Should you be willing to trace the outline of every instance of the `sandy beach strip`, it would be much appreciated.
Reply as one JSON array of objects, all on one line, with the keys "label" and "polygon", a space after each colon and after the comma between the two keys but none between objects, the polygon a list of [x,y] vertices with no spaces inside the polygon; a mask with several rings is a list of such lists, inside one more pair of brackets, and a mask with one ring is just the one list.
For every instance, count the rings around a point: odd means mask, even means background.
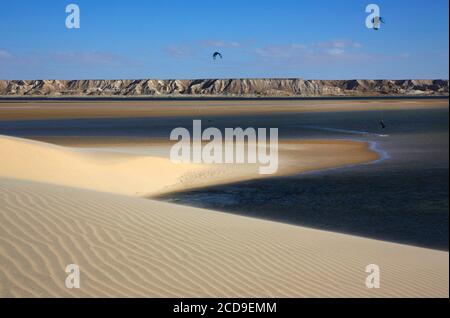
[{"label": "sandy beach strip", "polygon": [[319,100],[315,101],[289,100],[278,101],[264,100],[244,100],[214,101],[208,100],[178,101],[174,100],[138,101],[102,101],[88,100],[80,102],[76,101],[0,101],[0,120],[74,119],[81,118],[117,118],[136,117],[209,116],[258,114],[296,113],[301,112],[322,112],[395,110],[449,108],[448,98],[428,100],[419,99],[400,100],[396,99],[376,100]]},{"label": "sandy beach strip", "polygon": [[[349,141],[330,141],[324,140],[304,141],[282,140],[279,144],[279,168],[275,175],[260,175],[259,170],[260,164],[194,164],[188,163],[176,164],[169,159],[170,143],[140,144],[134,147],[99,147],[79,148],[62,146],[20,138],[0,136],[0,176],[76,187],[119,194],[148,197],[165,193],[208,186],[273,176],[279,176],[373,161],[378,159],[378,154],[370,149],[368,143]],[[151,152],[160,154],[151,156]]]}]

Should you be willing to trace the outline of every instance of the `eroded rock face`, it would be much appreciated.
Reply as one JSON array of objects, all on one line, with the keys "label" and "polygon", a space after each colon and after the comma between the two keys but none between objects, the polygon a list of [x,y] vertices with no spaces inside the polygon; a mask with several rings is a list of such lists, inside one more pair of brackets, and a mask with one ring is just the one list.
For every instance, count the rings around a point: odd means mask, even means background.
[{"label": "eroded rock face", "polygon": [[188,80],[148,80],[34,80],[0,81],[0,95],[7,96],[190,96],[202,95],[207,96],[296,96],[303,97],[326,96],[372,96],[395,95],[449,95],[449,80],[314,80],[292,79],[210,79]]}]

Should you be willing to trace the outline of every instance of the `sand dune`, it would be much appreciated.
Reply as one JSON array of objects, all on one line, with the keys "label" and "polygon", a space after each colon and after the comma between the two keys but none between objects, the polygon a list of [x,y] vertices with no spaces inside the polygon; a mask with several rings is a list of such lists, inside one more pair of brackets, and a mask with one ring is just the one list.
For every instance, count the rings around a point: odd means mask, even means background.
[{"label": "sand dune", "polygon": [[[212,165],[174,164],[167,158],[145,154],[145,150],[134,149],[130,152],[100,148],[78,148],[64,147],[41,142],[12,137],[0,136],[0,176],[30,180],[135,196],[150,196],[172,191],[237,181],[266,177],[258,173],[258,164],[234,164]],[[311,141],[295,142],[283,141],[280,146],[280,168],[277,175],[283,175],[331,167],[336,167],[376,160],[378,156],[376,152],[371,151],[366,143],[343,141]],[[170,144],[159,146],[168,156]]]},{"label": "sand dune", "polygon": [[[449,297],[449,253],[360,238],[211,211],[168,204],[133,196],[201,185],[197,181],[209,183],[225,182],[231,178],[252,178],[255,174],[246,167],[219,167],[172,164],[167,158],[99,149],[73,148],[8,137],[0,137],[0,297],[300,297]],[[364,143],[315,141],[286,143],[282,148],[283,167],[280,174],[369,161],[378,157]],[[381,268],[381,288],[376,290],[365,288],[366,266],[375,263]],[[70,264],[79,264],[81,272],[81,289],[67,289],[65,267]]]},{"label": "sand dune", "polygon": [[[197,297],[201,296],[236,297],[430,297],[449,297],[448,253],[376,241],[199,209],[179,206],[143,199],[33,182],[0,178],[0,297]],[[65,289],[65,266],[72,263],[79,264],[81,272],[81,289]],[[365,266],[374,263],[381,268],[381,289],[367,289],[365,285]]]}]

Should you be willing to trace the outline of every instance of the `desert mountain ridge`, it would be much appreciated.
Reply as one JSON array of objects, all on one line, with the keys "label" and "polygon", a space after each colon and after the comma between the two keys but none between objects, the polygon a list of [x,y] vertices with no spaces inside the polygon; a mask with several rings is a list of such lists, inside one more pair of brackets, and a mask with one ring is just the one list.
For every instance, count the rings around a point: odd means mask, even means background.
[{"label": "desert mountain ridge", "polygon": [[140,80],[0,80],[0,96],[43,96],[52,97],[75,96],[122,96],[126,97],[141,96],[205,96],[268,97],[272,96],[283,97],[358,96],[399,96],[403,95],[414,96],[429,96],[436,95],[449,96],[449,80],[315,80],[293,79],[205,79],[183,80],[166,80],[142,79]]}]

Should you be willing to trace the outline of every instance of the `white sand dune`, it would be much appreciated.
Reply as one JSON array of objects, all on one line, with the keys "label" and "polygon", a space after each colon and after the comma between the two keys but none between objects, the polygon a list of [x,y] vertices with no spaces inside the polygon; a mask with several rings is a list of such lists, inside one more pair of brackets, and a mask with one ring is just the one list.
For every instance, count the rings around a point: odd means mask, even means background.
[{"label": "white sand dune", "polygon": [[[137,196],[150,196],[172,191],[237,181],[259,178],[266,176],[258,174],[258,164],[239,164],[205,165],[184,163],[176,164],[166,158],[130,152],[110,151],[103,149],[92,149],[65,147],[47,143],[12,137],[0,136],[0,176],[64,185],[107,192]],[[336,167],[376,160],[379,155],[370,150],[367,144],[359,142],[343,141],[305,141],[301,142],[285,142],[280,144],[280,168],[277,175],[289,174],[331,167]],[[165,147],[169,149],[170,145],[166,143]]]},{"label": "white sand dune", "polygon": [[[176,189],[182,179],[185,187],[198,186],[195,180],[202,179],[223,182],[228,179],[210,167],[189,165],[176,166],[163,158],[62,147],[10,137],[0,137],[0,297],[236,297],[449,297],[449,253],[321,231],[200,209],[185,207],[134,197],[137,193],[157,193],[165,189]],[[285,171],[298,171],[363,162],[377,156],[364,143],[315,143],[286,146],[287,154],[293,146],[297,157],[286,155]],[[81,289],[65,289],[65,267],[70,264],[79,264],[81,272]],[[365,288],[365,269],[368,264],[378,264],[381,270],[381,288],[376,290]],[[245,168],[222,170],[236,177],[252,177],[244,173]]]},{"label": "white sand dune", "polygon": [[34,141],[11,137],[0,137],[0,176],[11,177],[91,189],[108,192],[120,193],[130,195],[143,195],[159,191],[171,185],[178,183],[181,176],[191,174],[205,169],[203,167],[190,164],[174,164],[168,159],[156,157],[122,154],[114,152],[103,152],[92,150],[87,151],[65,147]]},{"label": "white sand dune", "polygon": [[[242,297],[448,297],[448,253],[365,239],[199,209],[179,206],[143,199],[39,183],[0,178],[0,297],[197,297],[201,296]],[[81,289],[65,289],[65,266],[72,263],[79,264],[81,272]],[[365,285],[365,266],[374,263],[381,268],[381,289],[367,289]]]}]

